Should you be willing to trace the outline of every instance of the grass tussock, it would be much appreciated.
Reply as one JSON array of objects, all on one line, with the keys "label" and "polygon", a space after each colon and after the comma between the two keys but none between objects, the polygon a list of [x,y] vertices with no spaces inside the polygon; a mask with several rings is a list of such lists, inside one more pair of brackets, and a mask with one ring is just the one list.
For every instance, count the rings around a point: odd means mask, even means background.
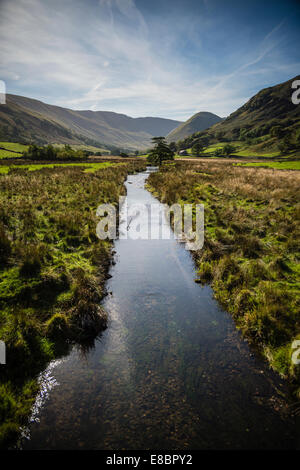
[{"label": "grass tussock", "polygon": [[38,387],[36,377],[49,361],[67,353],[71,345],[75,343],[84,346],[91,346],[95,338],[106,326],[107,318],[99,303],[105,293],[105,282],[112,257],[111,242],[99,240],[96,235],[96,227],[99,220],[96,216],[96,209],[100,203],[116,203],[125,190],[123,183],[128,173],[142,168],[144,164],[135,162],[103,168],[98,171],[86,173],[81,167],[46,168],[33,172],[22,169],[11,170],[8,174],[0,174],[0,339],[5,341],[7,350],[7,365],[1,366],[0,389],[0,445],[5,447],[17,434],[20,427],[26,421]]},{"label": "grass tussock", "polygon": [[159,172],[151,174],[148,181],[148,186],[164,203],[203,203],[205,207],[205,244],[201,251],[194,253],[199,277],[198,282],[212,283],[216,297],[233,316],[237,325],[248,338],[261,348],[273,368],[298,385],[298,394],[300,398],[300,366],[293,364],[291,347],[294,340],[299,338],[300,329],[299,300],[299,235],[300,227],[299,218],[300,212],[299,199],[300,173],[266,169],[235,166],[229,163],[212,162],[178,163],[172,167],[165,167]]}]

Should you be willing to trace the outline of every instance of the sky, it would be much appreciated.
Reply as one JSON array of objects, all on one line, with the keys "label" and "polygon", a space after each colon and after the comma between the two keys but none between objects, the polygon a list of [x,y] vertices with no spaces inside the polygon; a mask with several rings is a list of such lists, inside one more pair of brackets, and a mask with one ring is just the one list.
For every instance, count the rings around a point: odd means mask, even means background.
[{"label": "sky", "polygon": [[6,92],[31,97],[52,104],[75,109],[82,109],[114,111],[134,117],[143,116],[155,116],[183,120],[200,111],[210,111],[222,117],[229,115],[261,89],[287,80],[300,74],[300,1],[287,0],[119,0],[0,0],[0,79],[6,83]]}]

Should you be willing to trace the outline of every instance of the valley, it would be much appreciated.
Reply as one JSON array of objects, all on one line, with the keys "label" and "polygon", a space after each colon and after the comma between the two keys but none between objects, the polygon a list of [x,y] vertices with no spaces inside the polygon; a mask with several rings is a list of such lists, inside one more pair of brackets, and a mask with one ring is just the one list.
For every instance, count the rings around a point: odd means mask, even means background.
[{"label": "valley", "polygon": [[[11,95],[6,106],[0,108],[0,235],[0,336],[6,345],[7,365],[0,379],[0,444],[1,448],[40,449],[125,449],[295,448],[299,416],[300,380],[298,365],[292,359],[297,352],[293,345],[299,341],[299,177],[299,111],[288,104],[290,81],[259,93],[229,117],[223,119],[211,113],[200,112],[184,123],[160,118],[135,118],[106,112],[74,111]],[[98,240],[96,209],[100,203],[113,204],[117,209],[120,195],[130,203],[205,204],[205,243],[201,250],[190,253],[175,240]],[[281,114],[267,106],[274,96],[280,96]],[[131,232],[130,223],[126,228],[121,218],[119,231]]]}]

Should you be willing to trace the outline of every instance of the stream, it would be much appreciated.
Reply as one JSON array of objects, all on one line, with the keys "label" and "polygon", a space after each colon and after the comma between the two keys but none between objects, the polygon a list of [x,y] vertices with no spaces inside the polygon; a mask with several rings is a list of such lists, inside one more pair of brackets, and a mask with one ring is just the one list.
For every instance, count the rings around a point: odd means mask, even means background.
[{"label": "stream", "polygon": [[[195,266],[190,252],[175,240],[142,240],[120,239],[115,242],[115,264],[111,268],[107,288],[108,294],[102,303],[109,316],[108,329],[95,341],[95,347],[84,353],[75,346],[67,357],[52,363],[41,376],[41,392],[37,398],[29,426],[24,430],[21,448],[26,449],[105,449],[109,450],[168,449],[293,449],[299,447],[299,436],[296,431],[296,425],[282,396],[286,391],[286,385],[249,346],[236,328],[230,315],[220,308],[210,287],[195,283]],[[126,183],[128,205],[139,203],[150,204],[158,201],[143,187],[150,170],[129,176]],[[131,229],[121,224],[120,231]]]}]

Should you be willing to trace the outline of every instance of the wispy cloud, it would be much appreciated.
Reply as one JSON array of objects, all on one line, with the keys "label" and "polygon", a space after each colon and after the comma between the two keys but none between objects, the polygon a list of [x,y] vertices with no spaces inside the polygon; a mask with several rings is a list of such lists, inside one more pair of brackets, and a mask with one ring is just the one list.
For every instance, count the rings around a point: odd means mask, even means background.
[{"label": "wispy cloud", "polygon": [[[279,23],[257,43],[246,50],[243,46],[229,68],[217,50],[211,50],[207,38],[213,21],[204,15],[194,18],[191,11],[182,16],[172,12],[168,17],[145,17],[133,0],[104,0],[96,1],[64,0],[3,0],[0,7],[0,78],[8,82],[8,92],[23,93],[52,103],[77,109],[112,110],[133,115],[155,115],[183,119],[200,110],[207,110],[226,116],[250,96],[247,86],[243,81],[248,74],[262,75],[274,70],[274,62],[266,60],[280,43],[283,22]],[[288,70],[293,70],[295,60],[292,66],[280,64]],[[202,37],[200,32],[206,28],[207,35]],[[208,7],[204,1],[204,14]],[[219,67],[214,63],[219,61]]]}]

